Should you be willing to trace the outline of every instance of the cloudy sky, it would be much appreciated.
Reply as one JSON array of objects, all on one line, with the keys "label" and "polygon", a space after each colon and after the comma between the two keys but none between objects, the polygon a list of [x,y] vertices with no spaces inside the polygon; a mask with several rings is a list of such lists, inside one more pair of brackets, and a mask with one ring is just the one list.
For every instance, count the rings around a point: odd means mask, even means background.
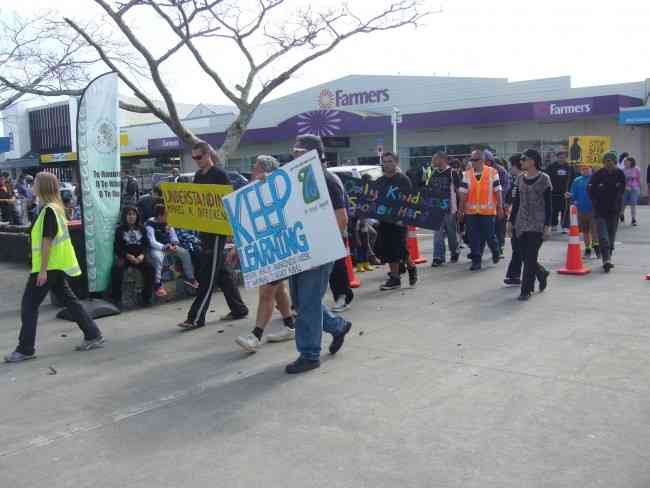
[{"label": "cloudy sky", "polygon": [[[342,44],[338,50],[304,69],[275,93],[275,97],[351,74],[449,75],[454,76],[504,77],[514,81],[519,80],[571,75],[574,87],[642,80],[650,76],[647,30],[650,20],[650,2],[639,0],[619,0],[614,3],[589,0],[430,0],[431,10],[443,9],[441,13],[428,17],[421,27],[360,37]],[[202,75],[188,54],[180,54],[165,70],[165,76],[178,101],[193,103],[203,102],[222,103],[227,102],[213,83]],[[206,58],[233,84],[242,80],[245,67],[232,48],[216,47]],[[80,19],[97,18],[101,13],[91,0],[57,0],[56,7],[61,14]],[[25,16],[53,6],[50,0],[2,0],[2,13],[14,10]],[[169,33],[140,17],[130,21],[146,38],[162,45],[171,38]],[[328,0],[287,0],[291,9],[309,4],[315,9],[323,8],[332,3]],[[352,8],[369,9],[385,0],[350,0]]]}]

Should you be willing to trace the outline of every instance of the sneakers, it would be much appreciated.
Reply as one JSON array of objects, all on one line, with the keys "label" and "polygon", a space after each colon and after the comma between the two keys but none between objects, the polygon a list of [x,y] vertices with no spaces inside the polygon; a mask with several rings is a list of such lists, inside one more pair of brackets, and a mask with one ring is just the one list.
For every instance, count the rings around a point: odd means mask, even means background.
[{"label": "sneakers", "polygon": [[162,284],[156,286],[154,292],[157,297],[162,298],[167,297],[167,295],[168,295],[166,290]]},{"label": "sneakers", "polygon": [[530,300],[531,296],[531,294],[529,293],[522,293],[518,298],[519,301],[526,301]]},{"label": "sneakers", "polygon": [[246,351],[250,353],[255,353],[262,343],[252,332],[244,336],[240,336],[235,340],[236,344],[243,348]]},{"label": "sneakers", "polygon": [[415,287],[418,281],[418,276],[417,269],[415,266],[411,268],[408,268],[409,282],[410,287]]},{"label": "sneakers", "polygon": [[606,262],[603,264],[603,268],[605,273],[609,273],[614,267],[614,264],[610,262]]},{"label": "sneakers", "polygon": [[499,254],[493,254],[492,259],[492,261],[494,264],[498,264],[501,259],[501,255]]},{"label": "sneakers", "polygon": [[370,272],[375,270],[375,269],[369,262],[366,262],[362,263],[365,270],[366,271]]},{"label": "sneakers", "polygon": [[634,218],[631,223],[632,226],[636,226],[638,225],[636,220]]},{"label": "sneakers", "polygon": [[294,362],[286,366],[285,370],[287,374],[298,374],[312,370],[320,367],[320,359],[312,360],[306,359],[301,356]]},{"label": "sneakers", "polygon": [[518,278],[510,277],[506,277],[504,280],[504,284],[508,285],[509,286],[517,286],[521,285],[521,280]]},{"label": "sneakers", "polygon": [[198,289],[200,285],[199,286],[199,282],[195,279],[191,280],[184,280],[184,283],[188,286],[194,289]]},{"label": "sneakers", "polygon": [[229,313],[225,315],[220,317],[219,321],[235,321],[245,319],[248,315],[249,314],[237,315],[236,315],[231,312],[229,312]]},{"label": "sneakers", "polygon": [[398,277],[393,276],[389,276],[388,280],[382,285],[381,284],[380,290],[385,291],[397,289],[401,288],[401,279]]},{"label": "sneakers", "polygon": [[439,267],[443,265],[444,263],[444,261],[443,260],[438,258],[434,258],[432,261],[431,267]]},{"label": "sneakers", "polygon": [[26,355],[21,353],[17,351],[14,351],[10,353],[6,355],[5,354],[4,361],[7,363],[16,363],[36,358],[35,354],[30,355]]},{"label": "sneakers", "polygon": [[357,273],[362,273],[366,271],[365,267],[364,267],[363,263],[357,263],[355,269]]},{"label": "sneakers", "polygon": [[451,255],[451,259],[450,259],[452,263],[457,263],[459,259],[459,253],[452,253]]},{"label": "sneakers", "polygon": [[283,327],[283,330],[275,333],[270,333],[266,335],[267,342],[275,343],[287,341],[295,339],[295,329],[287,327]]},{"label": "sneakers", "polygon": [[102,336],[91,340],[84,340],[80,345],[75,348],[78,351],[87,351],[103,347],[105,340]]},{"label": "sneakers", "polygon": [[470,271],[476,271],[481,270],[482,266],[480,262],[473,262],[470,267]]},{"label": "sneakers", "polygon": [[335,305],[331,308],[332,312],[336,313],[340,313],[344,311],[348,308],[349,308],[349,303],[346,298],[345,296],[341,296],[335,301]]},{"label": "sneakers", "polygon": [[548,282],[548,278],[550,274],[550,272],[549,271],[544,269],[541,273],[538,274],[539,287],[539,291],[542,292],[547,288]]},{"label": "sneakers", "polygon": [[352,326],[352,322],[347,321],[341,333],[335,336],[332,341],[329,348],[329,352],[333,355],[337,353],[343,345],[346,336],[349,332]]}]

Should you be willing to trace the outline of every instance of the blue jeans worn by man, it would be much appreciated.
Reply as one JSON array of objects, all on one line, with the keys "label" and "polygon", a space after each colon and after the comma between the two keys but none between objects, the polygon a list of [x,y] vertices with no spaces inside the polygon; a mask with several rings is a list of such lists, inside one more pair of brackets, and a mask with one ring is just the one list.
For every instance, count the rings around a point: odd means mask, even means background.
[{"label": "blue jeans worn by man", "polygon": [[495,263],[499,261],[500,252],[498,243],[496,239],[495,228],[496,217],[483,215],[465,215],[465,220],[467,227],[467,231],[469,234],[469,242],[471,251],[472,269],[480,269],[484,250],[486,243],[490,249]]},{"label": "blue jeans worn by man", "polygon": [[601,253],[602,261],[604,265],[607,263],[607,272],[613,266],[611,263],[611,257],[614,249],[619,220],[619,214],[611,214],[613,215],[603,216],[596,215],[594,220],[598,231],[598,236]]},{"label": "blue jeans worn by man", "polygon": [[445,237],[448,241],[450,251],[452,258],[457,257],[459,246],[457,234],[457,220],[455,214],[447,214],[444,218],[440,229],[434,232],[434,247],[433,260],[444,264],[446,257],[446,252]]},{"label": "blue jeans worn by man", "polygon": [[335,263],[326,264],[292,276],[289,279],[292,301],[297,313],[297,317],[295,325],[295,334],[296,346],[301,358],[311,361],[320,361],[322,330],[331,334],[335,339],[345,334],[349,323],[342,318],[333,314],[326,305],[321,302],[328,288],[330,274]]}]

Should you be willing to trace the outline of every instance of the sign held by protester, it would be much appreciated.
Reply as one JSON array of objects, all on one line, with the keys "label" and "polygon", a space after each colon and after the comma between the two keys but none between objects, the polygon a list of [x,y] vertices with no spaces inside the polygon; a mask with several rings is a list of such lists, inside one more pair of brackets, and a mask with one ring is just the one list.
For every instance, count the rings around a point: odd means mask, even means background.
[{"label": "sign held by protester", "polygon": [[233,191],[233,187],[229,185],[211,185],[188,183],[161,183],[160,187],[163,194],[169,225],[179,228],[221,235],[232,236],[232,230],[227,218],[222,198]]},{"label": "sign held by protester", "polygon": [[569,161],[573,164],[580,164],[594,166],[603,166],[602,159],[605,153],[609,151],[611,146],[611,137],[607,136],[572,136],[569,141]]},{"label": "sign held by protester", "polygon": [[347,255],[331,202],[320,160],[316,151],[310,151],[267,176],[265,180],[253,182],[224,197],[225,208],[231,225],[246,289],[288,277],[321,265],[338,260]]},{"label": "sign held by protester", "polygon": [[382,221],[435,230],[439,230],[446,214],[450,213],[450,200],[451,188],[450,183],[447,179],[439,178],[432,178],[428,186],[409,192],[404,192],[394,185],[381,186],[375,182],[349,178],[346,182],[346,188],[350,202],[350,208],[351,214],[362,218],[372,218]]}]

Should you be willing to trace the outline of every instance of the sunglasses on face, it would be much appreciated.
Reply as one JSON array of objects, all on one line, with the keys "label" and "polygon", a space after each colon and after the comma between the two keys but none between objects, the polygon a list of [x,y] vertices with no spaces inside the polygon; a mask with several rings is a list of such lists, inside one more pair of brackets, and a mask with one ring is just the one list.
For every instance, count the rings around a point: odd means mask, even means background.
[{"label": "sunglasses on face", "polygon": [[195,161],[199,161],[202,160],[205,155],[206,154],[203,154],[199,155],[192,155],[192,159]]}]

